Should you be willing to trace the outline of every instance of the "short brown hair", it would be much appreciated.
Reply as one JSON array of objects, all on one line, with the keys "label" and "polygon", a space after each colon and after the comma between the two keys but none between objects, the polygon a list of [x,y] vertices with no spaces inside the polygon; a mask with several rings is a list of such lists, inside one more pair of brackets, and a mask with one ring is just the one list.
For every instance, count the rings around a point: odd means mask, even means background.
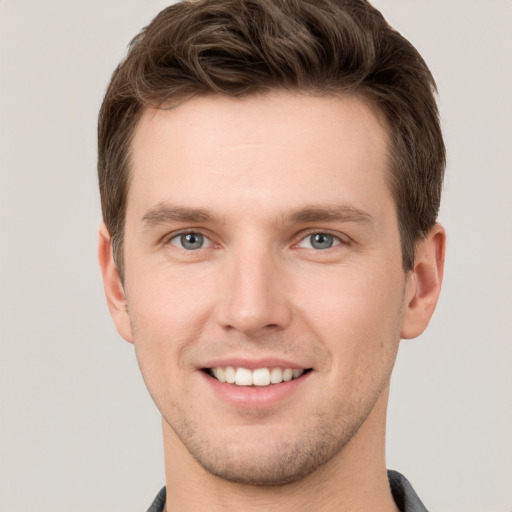
[{"label": "short brown hair", "polygon": [[376,107],[384,116],[388,128],[390,169],[389,182],[396,206],[401,239],[404,271],[413,269],[416,242],[423,237],[435,223],[438,214],[445,163],[445,151],[434,94],[436,90],[435,82],[425,62],[413,46],[387,23],[381,14],[365,0],[187,0],[166,8],[132,40],[127,56],[114,72],[100,111],[98,129],[98,169],[103,218],[111,235],[114,256],[119,272],[123,277],[123,237],[127,194],[130,180],[130,145],[138,122],[144,110],[200,94],[218,94],[241,97],[278,89],[318,94],[356,94]]}]

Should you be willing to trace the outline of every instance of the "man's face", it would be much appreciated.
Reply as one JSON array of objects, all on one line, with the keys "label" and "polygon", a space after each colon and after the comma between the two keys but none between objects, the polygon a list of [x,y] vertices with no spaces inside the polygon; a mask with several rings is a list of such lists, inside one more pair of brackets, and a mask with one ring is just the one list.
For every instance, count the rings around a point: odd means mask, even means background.
[{"label": "man's face", "polygon": [[[165,435],[212,473],[231,480],[260,484],[282,483],[299,479],[338,457],[384,402],[403,324],[410,279],[403,272],[396,211],[386,181],[386,132],[377,116],[364,103],[355,100],[276,93],[239,100],[213,96],[195,98],[172,110],[148,110],[140,121],[133,143],[133,173],[128,196],[125,235],[125,288],[128,315],[117,321],[119,330],[133,343],[145,382],[164,419]],[[288,381],[292,369],[298,377]]]}]

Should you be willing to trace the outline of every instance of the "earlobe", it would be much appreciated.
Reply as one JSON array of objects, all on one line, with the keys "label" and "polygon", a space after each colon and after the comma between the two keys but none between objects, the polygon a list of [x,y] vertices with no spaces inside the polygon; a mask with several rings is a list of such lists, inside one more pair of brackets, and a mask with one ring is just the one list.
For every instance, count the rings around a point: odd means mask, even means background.
[{"label": "earlobe", "polygon": [[99,228],[98,257],[103,279],[105,293],[109,310],[117,330],[122,337],[127,341],[131,343],[132,339],[131,327],[124,288],[119,275],[113,256],[111,244],[111,238],[106,226],[102,223]]},{"label": "earlobe", "polygon": [[443,275],[446,239],[444,228],[439,224],[435,224],[424,239],[417,243],[414,267],[409,276],[406,291],[406,299],[404,319],[402,328],[401,337],[405,339],[410,339],[419,336],[426,328],[434,312],[440,293]]}]

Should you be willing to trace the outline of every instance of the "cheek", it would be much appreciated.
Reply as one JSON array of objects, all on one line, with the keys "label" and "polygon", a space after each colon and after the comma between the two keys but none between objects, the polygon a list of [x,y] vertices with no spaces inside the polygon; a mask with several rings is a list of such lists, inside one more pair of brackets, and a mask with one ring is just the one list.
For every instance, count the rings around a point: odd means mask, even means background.
[{"label": "cheek", "polygon": [[138,363],[146,385],[156,404],[167,400],[178,392],[177,385],[190,370],[186,363],[188,351],[194,342],[201,339],[210,314],[212,299],[212,292],[203,276],[189,275],[185,272],[151,272],[137,273],[132,270],[129,275],[142,277],[126,282],[126,293],[135,349]]},{"label": "cheek", "polygon": [[211,277],[195,268],[193,273],[190,269],[156,268],[143,274],[131,273],[143,276],[134,282],[127,282],[127,297],[131,319],[139,333],[145,332],[153,342],[160,340],[164,342],[178,343],[185,335],[193,339],[198,336],[212,307],[215,296],[215,287]]},{"label": "cheek", "polygon": [[364,359],[367,365],[375,364],[384,357],[394,353],[399,340],[403,298],[403,274],[399,272],[388,272],[383,269],[371,272],[356,268],[332,268],[323,275],[318,272],[314,279],[302,281],[297,285],[296,296],[302,298],[300,302],[301,315],[307,322],[309,327],[322,342],[333,357],[332,361],[338,364],[347,364],[355,359]]}]

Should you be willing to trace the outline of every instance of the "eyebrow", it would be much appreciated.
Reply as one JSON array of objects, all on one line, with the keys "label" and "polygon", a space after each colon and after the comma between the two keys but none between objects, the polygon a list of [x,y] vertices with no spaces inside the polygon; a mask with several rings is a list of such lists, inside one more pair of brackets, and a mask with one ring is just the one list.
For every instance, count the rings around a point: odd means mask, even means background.
[{"label": "eyebrow", "polygon": [[[321,222],[348,222],[365,224],[373,226],[373,217],[367,212],[349,205],[310,205],[291,211],[283,216],[283,220],[285,224],[291,224]],[[206,209],[198,208],[179,207],[166,204],[160,204],[155,207],[148,210],[142,217],[142,222],[145,226],[150,227],[157,225],[175,222],[214,223],[219,223],[219,217]]]},{"label": "eyebrow", "polygon": [[142,222],[145,226],[149,227],[162,224],[174,222],[198,222],[213,223],[219,220],[217,217],[206,209],[198,208],[177,207],[166,204],[161,204],[148,210],[142,217]]},{"label": "eyebrow", "polygon": [[368,212],[349,205],[333,205],[329,206],[321,205],[310,205],[291,212],[285,216],[285,220],[290,223],[334,222],[339,221],[373,225],[374,221],[373,217]]}]

